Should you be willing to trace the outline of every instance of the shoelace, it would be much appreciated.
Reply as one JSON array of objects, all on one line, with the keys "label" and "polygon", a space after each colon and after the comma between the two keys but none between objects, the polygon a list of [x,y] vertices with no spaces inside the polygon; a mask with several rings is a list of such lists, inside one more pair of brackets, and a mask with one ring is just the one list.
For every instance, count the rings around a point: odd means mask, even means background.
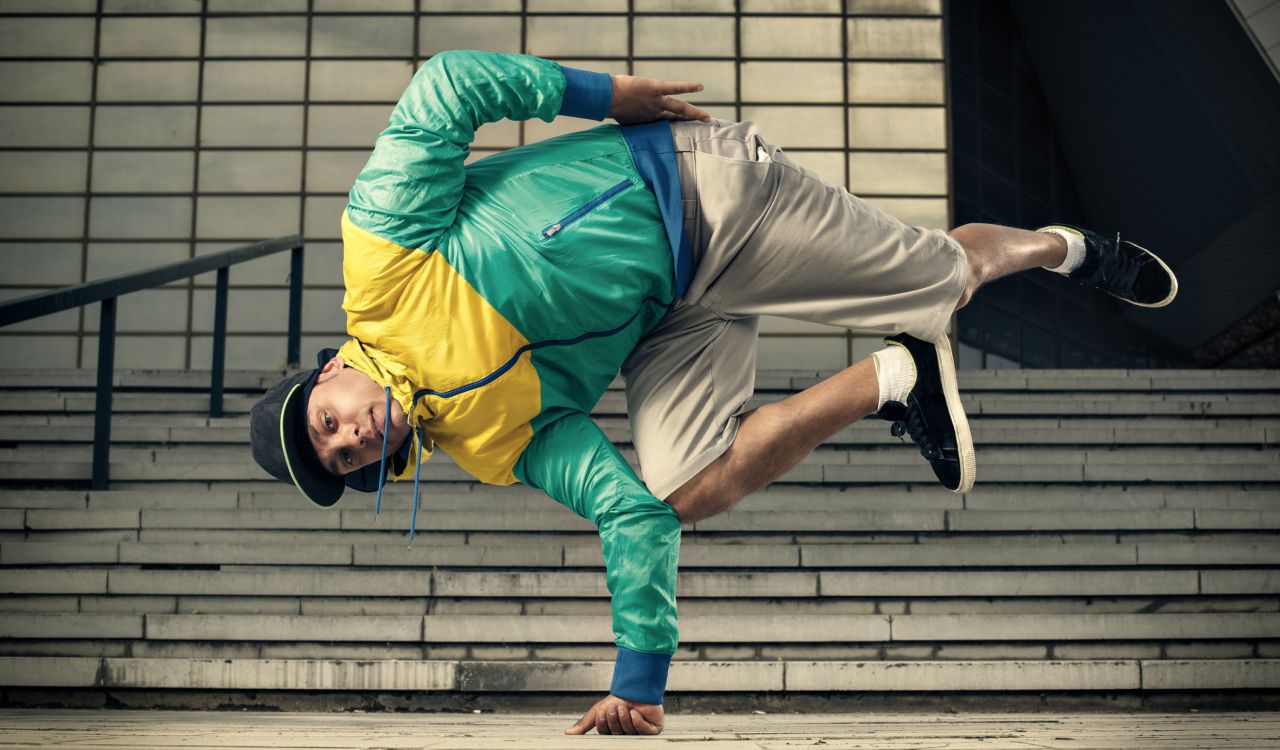
[{"label": "shoelace", "polygon": [[930,436],[919,410],[904,405],[906,413],[904,418],[893,421],[890,429],[891,435],[900,439],[908,432],[919,448],[922,456],[931,461],[935,458],[941,456],[941,452]]},{"label": "shoelace", "polygon": [[1118,232],[1115,239],[1115,251],[1102,257],[1097,270],[1090,279],[1090,283],[1103,284],[1118,289],[1127,291],[1132,289],[1141,270],[1143,265],[1139,258],[1127,256],[1120,251],[1120,236]]}]

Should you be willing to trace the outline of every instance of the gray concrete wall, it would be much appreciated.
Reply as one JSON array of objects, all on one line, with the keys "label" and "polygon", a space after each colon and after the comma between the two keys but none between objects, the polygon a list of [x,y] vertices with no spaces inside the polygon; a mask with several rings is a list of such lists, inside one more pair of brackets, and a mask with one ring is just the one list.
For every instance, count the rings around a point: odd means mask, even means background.
[{"label": "gray concrete wall", "polygon": [[[9,298],[169,262],[273,236],[301,232],[308,238],[303,347],[305,353],[340,340],[342,329],[339,222],[346,191],[416,64],[438,51],[455,47],[531,53],[592,70],[704,81],[707,90],[693,98],[720,118],[755,120],[797,160],[912,223],[944,227],[948,222],[947,124],[942,0],[507,0],[205,0],[0,0],[0,298]],[[209,366],[213,299],[211,276],[121,299],[116,358],[120,368],[199,368]],[[233,269],[227,366],[273,367],[284,360],[287,258],[278,256]],[[90,367],[96,360],[97,307],[32,321],[0,332],[7,354],[0,367]],[[759,367],[836,368],[874,346],[827,327],[772,319],[763,326]],[[480,130],[473,159],[588,125],[586,121],[566,119],[551,124],[498,122]]]}]

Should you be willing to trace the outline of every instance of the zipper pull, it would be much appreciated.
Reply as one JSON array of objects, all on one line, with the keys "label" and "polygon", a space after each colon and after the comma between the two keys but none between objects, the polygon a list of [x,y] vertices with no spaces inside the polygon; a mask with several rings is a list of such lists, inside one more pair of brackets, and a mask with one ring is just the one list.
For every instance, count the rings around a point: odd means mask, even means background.
[{"label": "zipper pull", "polygon": [[554,235],[562,229],[562,225],[558,223],[553,225],[544,231],[544,237],[550,237]]}]

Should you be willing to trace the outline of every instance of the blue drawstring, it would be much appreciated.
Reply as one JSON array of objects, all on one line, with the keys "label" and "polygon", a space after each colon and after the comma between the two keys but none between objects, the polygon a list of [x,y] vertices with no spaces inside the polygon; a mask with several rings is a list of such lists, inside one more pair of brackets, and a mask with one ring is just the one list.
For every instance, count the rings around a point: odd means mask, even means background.
[{"label": "blue drawstring", "polygon": [[377,496],[375,507],[375,523],[377,522],[386,474],[385,469],[389,428],[391,397],[390,387],[386,387],[386,402],[384,414],[383,436],[380,466],[379,467],[379,478]]},{"label": "blue drawstring", "polygon": [[416,527],[416,515],[419,503],[419,493],[420,473],[422,462],[422,440],[420,428],[415,426],[415,434],[418,440],[417,463],[415,467],[413,503],[409,536],[409,547],[411,548],[415,533]]}]

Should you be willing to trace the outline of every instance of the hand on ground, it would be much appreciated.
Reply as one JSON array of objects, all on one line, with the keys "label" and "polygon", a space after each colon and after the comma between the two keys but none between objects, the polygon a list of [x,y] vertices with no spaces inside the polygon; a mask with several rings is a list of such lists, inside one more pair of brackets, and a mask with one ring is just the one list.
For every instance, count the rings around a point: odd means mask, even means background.
[{"label": "hand on ground", "polygon": [[694,105],[676,98],[671,94],[683,94],[701,91],[704,87],[701,83],[685,81],[676,82],[624,75],[614,75],[612,99],[608,115],[621,124],[639,124],[661,119],[710,121],[710,115]]},{"label": "hand on ground", "polygon": [[662,705],[635,703],[609,694],[590,708],[577,723],[563,731],[567,735],[582,735],[588,733],[594,727],[600,735],[623,734],[657,735],[662,731],[664,718],[664,709]]}]

